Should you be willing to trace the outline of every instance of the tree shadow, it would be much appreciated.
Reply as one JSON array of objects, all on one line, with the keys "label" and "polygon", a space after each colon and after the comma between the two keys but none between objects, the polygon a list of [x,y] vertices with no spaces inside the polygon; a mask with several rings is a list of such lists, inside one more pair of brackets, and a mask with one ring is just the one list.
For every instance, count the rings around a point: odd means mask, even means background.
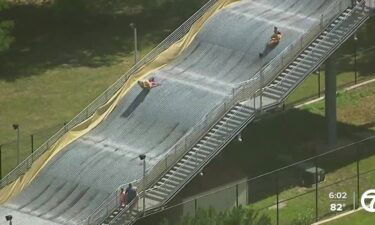
[{"label": "tree shadow", "polygon": [[[135,3],[122,3],[121,7],[128,10],[119,10],[115,8],[105,12],[97,11],[101,8],[73,10],[71,8],[59,10],[53,5],[40,6],[30,5],[15,6],[5,11],[0,13],[2,19],[13,20],[15,24],[12,34],[15,38],[15,42],[8,51],[0,53],[0,79],[13,82],[17,78],[40,74],[50,69],[60,67],[64,68],[87,67],[94,68],[113,65],[124,61],[124,56],[133,54],[133,30],[128,26],[132,21],[137,24],[139,36],[139,49],[148,48],[156,45],[200,7],[202,0],[193,0],[189,7],[179,1],[166,3],[159,6],[149,3],[146,8],[141,5],[145,0]],[[110,5],[104,1],[100,1],[104,4]],[[73,0],[78,2],[83,0]]]}]

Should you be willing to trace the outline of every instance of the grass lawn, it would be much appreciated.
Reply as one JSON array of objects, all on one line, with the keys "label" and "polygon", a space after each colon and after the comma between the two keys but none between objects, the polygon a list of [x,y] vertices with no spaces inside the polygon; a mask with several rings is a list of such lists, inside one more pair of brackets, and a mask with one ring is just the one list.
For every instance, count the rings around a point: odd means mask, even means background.
[{"label": "grass lawn", "polygon": [[341,218],[323,224],[326,225],[370,225],[374,223],[375,219],[375,215],[374,213],[370,213],[363,210],[360,210],[360,211]]}]

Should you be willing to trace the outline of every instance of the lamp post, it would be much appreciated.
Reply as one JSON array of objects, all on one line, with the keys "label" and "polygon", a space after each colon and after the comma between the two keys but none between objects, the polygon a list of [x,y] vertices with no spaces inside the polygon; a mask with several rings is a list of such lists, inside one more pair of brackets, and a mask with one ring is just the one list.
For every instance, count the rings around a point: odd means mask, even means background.
[{"label": "lamp post", "polygon": [[146,173],[146,155],[144,154],[140,154],[142,155],[139,155],[140,160],[144,161],[143,162],[143,185],[142,183],[143,187],[143,215],[145,215],[145,207],[146,191],[146,175],[145,177]]},{"label": "lamp post", "polygon": [[5,217],[6,221],[9,221],[9,225],[12,225],[12,219],[13,219],[12,215],[8,215],[6,216]]},{"label": "lamp post", "polygon": [[354,73],[355,77],[355,84],[357,84],[357,45],[358,39],[357,34],[354,34],[354,65],[355,75]]},{"label": "lamp post", "polygon": [[19,124],[14,124],[12,125],[13,129],[17,131],[17,165],[19,165],[20,159],[20,144],[19,146],[20,142],[20,133],[19,128],[20,130]]},{"label": "lamp post", "polygon": [[137,28],[135,24],[135,22],[134,24],[133,22],[129,24],[130,28],[132,28],[134,33],[134,50],[135,60],[135,64],[137,64],[138,60],[138,41]]}]

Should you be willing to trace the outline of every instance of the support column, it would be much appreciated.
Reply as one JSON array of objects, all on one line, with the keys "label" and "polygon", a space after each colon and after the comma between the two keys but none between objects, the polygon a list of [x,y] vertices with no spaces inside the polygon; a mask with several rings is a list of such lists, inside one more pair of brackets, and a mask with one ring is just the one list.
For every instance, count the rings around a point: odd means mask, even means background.
[{"label": "support column", "polygon": [[335,53],[326,60],[325,66],[326,70],[325,77],[325,115],[326,119],[327,133],[328,137],[327,138],[329,147],[336,145],[337,139],[337,127],[336,96],[336,87],[337,89],[336,80],[336,69],[335,67],[336,61]]}]

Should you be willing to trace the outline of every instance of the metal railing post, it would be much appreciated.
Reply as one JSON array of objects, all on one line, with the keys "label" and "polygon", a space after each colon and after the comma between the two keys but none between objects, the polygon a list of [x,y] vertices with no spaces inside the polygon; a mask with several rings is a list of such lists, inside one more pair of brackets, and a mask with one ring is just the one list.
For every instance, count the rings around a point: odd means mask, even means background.
[{"label": "metal railing post", "polygon": [[239,205],[239,191],[238,184],[236,184],[236,207],[240,206]]},{"label": "metal railing post", "polygon": [[276,172],[275,175],[276,176],[275,181],[276,197],[276,215],[277,225],[281,224],[278,222],[280,221],[279,218],[279,181],[278,172]]},{"label": "metal railing post", "polygon": [[[0,145],[0,181],[2,178],[2,145]],[[2,184],[0,182],[0,188]]]},{"label": "metal railing post", "polygon": [[[319,177],[318,172],[318,156],[316,156],[315,161],[315,222],[318,222],[319,218],[318,209],[318,181],[319,183],[318,175]],[[317,153],[316,155],[318,155]]]},{"label": "metal railing post", "polygon": [[360,156],[361,158],[359,146],[357,146],[356,148],[357,156],[356,165],[357,169],[356,167],[357,179],[357,205],[359,208],[360,204]]},{"label": "metal railing post", "polygon": [[33,162],[34,161],[33,157],[34,153],[33,155],[34,151],[34,136],[32,133],[30,137],[31,137],[31,161]]}]

